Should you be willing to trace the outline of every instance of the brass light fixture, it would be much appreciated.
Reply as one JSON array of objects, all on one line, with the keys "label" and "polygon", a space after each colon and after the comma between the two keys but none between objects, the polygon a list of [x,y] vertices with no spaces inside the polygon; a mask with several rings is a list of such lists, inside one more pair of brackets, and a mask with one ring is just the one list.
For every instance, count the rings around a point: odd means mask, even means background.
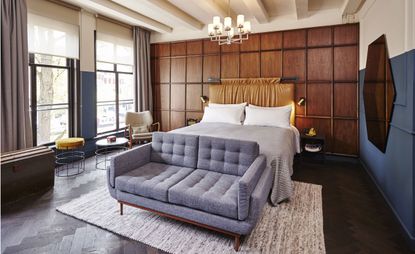
[{"label": "brass light fixture", "polygon": [[297,103],[298,106],[304,106],[306,102],[306,101],[305,97],[300,97],[300,98]]}]

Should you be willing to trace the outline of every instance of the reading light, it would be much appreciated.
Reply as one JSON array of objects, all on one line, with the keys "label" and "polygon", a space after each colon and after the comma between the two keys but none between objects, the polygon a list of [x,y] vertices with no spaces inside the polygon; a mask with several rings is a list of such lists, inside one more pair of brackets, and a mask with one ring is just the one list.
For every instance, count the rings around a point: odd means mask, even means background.
[{"label": "reading light", "polygon": [[303,106],[305,103],[306,102],[305,97],[300,97],[299,101],[297,103],[298,106]]},{"label": "reading light", "polygon": [[210,100],[209,99],[207,96],[200,96],[201,101],[204,103],[205,103]]}]

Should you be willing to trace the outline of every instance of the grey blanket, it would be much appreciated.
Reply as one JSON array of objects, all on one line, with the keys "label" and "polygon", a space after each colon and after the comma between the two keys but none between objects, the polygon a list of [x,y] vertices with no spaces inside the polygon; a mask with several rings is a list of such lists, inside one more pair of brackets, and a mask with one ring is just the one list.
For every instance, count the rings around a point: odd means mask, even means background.
[{"label": "grey blanket", "polygon": [[298,131],[294,128],[285,128],[237,125],[221,123],[199,123],[194,125],[174,130],[172,132],[178,133],[200,135],[245,140],[254,141],[258,142],[260,149],[260,153],[264,154],[267,158],[267,166],[272,167],[274,174],[274,181],[271,196],[271,201],[274,206],[282,201],[290,198],[293,192],[293,185],[291,180],[291,176],[293,171],[293,161],[295,153],[299,151],[298,136]]}]

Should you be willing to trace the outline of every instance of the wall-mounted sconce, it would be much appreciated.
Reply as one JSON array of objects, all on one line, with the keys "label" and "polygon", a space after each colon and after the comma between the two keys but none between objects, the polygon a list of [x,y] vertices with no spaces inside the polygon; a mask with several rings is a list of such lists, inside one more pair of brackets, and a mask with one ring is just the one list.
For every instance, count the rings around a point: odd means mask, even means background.
[{"label": "wall-mounted sconce", "polygon": [[306,101],[305,97],[300,97],[300,98],[297,103],[298,106],[304,106],[306,102]]},{"label": "wall-mounted sconce", "polygon": [[203,103],[207,103],[209,100],[210,99],[206,96],[200,96],[200,98]]}]

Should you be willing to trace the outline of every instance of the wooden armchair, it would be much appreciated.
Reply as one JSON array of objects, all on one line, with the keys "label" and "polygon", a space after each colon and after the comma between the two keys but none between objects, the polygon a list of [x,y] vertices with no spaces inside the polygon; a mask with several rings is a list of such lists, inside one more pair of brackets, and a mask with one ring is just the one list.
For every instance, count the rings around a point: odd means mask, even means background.
[{"label": "wooden armchair", "polygon": [[127,112],[125,118],[125,122],[126,126],[125,131],[125,136],[129,141],[129,148],[132,148],[133,144],[138,143],[151,141],[152,137],[152,132],[156,131],[160,131],[160,122],[153,122],[153,118],[150,111],[145,111],[143,112]]}]

